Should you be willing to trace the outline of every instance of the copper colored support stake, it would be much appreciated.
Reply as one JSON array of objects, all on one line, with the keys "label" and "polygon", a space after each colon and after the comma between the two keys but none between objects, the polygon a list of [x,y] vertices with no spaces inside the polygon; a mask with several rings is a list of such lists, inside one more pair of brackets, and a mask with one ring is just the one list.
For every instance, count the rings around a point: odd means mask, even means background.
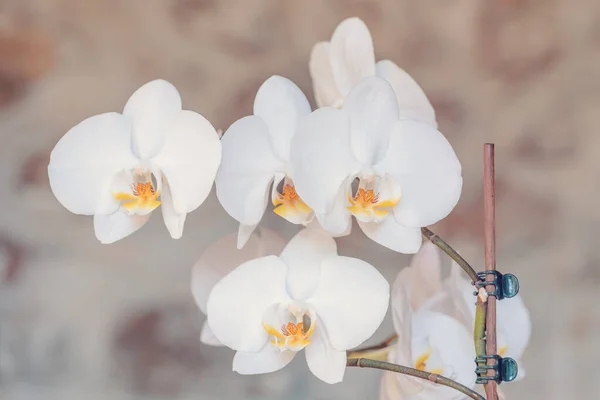
[{"label": "copper colored support stake", "polygon": [[[484,146],[484,230],[485,252],[485,270],[496,270],[495,239],[495,193],[494,144],[486,143]],[[493,354],[497,354],[496,319],[496,296],[489,296],[487,300],[486,325],[486,352],[488,355]],[[485,384],[485,388],[487,400],[498,400],[497,387],[497,383],[494,381],[490,381]],[[495,290],[494,285],[487,285],[485,289],[489,292]],[[491,376],[495,375],[495,370],[488,370],[486,375]],[[488,274],[485,281],[489,281],[494,279],[493,275]],[[494,361],[488,358],[487,365],[493,365]]]}]

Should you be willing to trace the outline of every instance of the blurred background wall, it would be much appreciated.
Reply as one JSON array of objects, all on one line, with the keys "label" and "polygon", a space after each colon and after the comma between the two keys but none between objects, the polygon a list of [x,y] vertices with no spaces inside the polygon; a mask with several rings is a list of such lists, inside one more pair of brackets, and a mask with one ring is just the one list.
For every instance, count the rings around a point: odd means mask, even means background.
[{"label": "blurred background wall", "polygon": [[[232,351],[204,347],[198,340],[202,317],[193,303],[189,289],[190,267],[212,241],[236,230],[236,224],[220,207],[213,194],[199,210],[189,216],[183,239],[171,240],[158,215],[138,233],[113,245],[102,245],[94,238],[91,218],[74,216],[61,207],[49,191],[46,169],[50,149],[69,128],[89,115],[121,109],[129,95],[143,83],[161,76],[179,87],[186,107],[204,114],[217,128],[225,129],[235,120],[249,113],[257,87],[274,73],[291,78],[312,98],[307,65],[312,44],[329,38],[336,24],[348,16],[360,16],[371,29],[378,59],[391,58],[416,78],[435,106],[440,124],[463,163],[465,184],[462,200],[449,218],[434,227],[477,266],[482,262],[482,143],[496,142],[498,245],[498,268],[518,274],[533,321],[533,338],[524,360],[526,379],[502,386],[510,399],[552,399],[593,398],[600,390],[600,380],[596,378],[600,357],[600,253],[599,238],[600,160],[600,3],[596,0],[404,0],[376,1],[344,0],[222,0],[0,0],[0,398],[13,400],[238,399],[376,399],[379,372],[350,369],[344,384],[328,386],[310,375],[301,356],[282,372],[249,378],[230,373]],[[339,241],[342,253],[367,258],[391,279],[409,260],[369,242],[356,228],[351,236]],[[288,239],[297,228],[269,215],[265,223]],[[393,329],[387,320],[374,340],[384,337]]]}]

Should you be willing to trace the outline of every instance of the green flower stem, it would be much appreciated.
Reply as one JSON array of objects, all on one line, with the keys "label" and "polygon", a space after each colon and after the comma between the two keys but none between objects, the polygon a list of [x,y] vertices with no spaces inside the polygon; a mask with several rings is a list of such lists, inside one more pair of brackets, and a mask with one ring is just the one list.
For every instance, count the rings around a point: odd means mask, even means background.
[{"label": "green flower stem", "polygon": [[455,381],[437,374],[434,374],[408,367],[377,360],[362,358],[349,358],[347,361],[347,366],[354,367],[371,368],[389,371],[424,379],[434,383],[446,386],[454,389],[476,400],[485,400],[485,398],[467,387]]}]

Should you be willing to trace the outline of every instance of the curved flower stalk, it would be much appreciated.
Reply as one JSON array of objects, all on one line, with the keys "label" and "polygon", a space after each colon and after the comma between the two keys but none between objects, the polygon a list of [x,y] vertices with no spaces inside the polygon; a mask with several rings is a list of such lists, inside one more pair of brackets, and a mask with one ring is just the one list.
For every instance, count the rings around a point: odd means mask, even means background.
[{"label": "curved flower stalk", "polygon": [[214,128],[202,115],[182,109],[181,98],[176,88],[165,80],[155,80],[139,88],[129,99],[122,114],[111,112],[90,117],[69,130],[59,141],[52,151],[48,171],[51,189],[60,203],[74,214],[94,215],[94,226],[96,237],[103,243],[111,243],[126,237],[140,228],[147,222],[152,211],[162,204],[162,213],[165,224],[173,238],[181,237],[186,215],[201,205],[209,194],[221,159],[221,144]]},{"label": "curved flower stalk", "polygon": [[254,103],[254,114],[237,120],[223,135],[223,159],[216,178],[217,195],[224,209],[235,219],[240,222],[238,241],[238,248],[242,248],[262,218],[268,201],[269,188],[272,183],[271,198],[275,213],[295,224],[308,224],[313,218],[313,211],[297,194],[289,161],[290,157],[290,144],[300,120],[311,112],[308,101],[300,89],[291,81],[280,76],[272,76],[264,82],[257,92]]},{"label": "curved flower stalk", "polygon": [[[246,245],[241,250],[237,250],[237,233],[228,235],[216,241],[210,245],[193,267],[192,271],[191,290],[195,301],[202,313],[206,315],[206,305],[210,292],[215,284],[241,264],[254,258],[280,254],[285,246],[285,242],[281,236],[269,229],[260,227],[252,233]],[[204,344],[215,346],[223,346],[214,335],[206,320],[202,327],[200,339]]]},{"label": "curved flower stalk", "polygon": [[237,351],[233,361],[233,370],[243,374],[258,374],[276,371],[287,365],[300,350],[304,349],[308,366],[314,375],[328,383],[336,383],[342,381],[346,366],[346,350],[356,347],[371,336],[382,322],[387,310],[389,298],[389,284],[373,266],[355,258],[338,256],[334,239],[324,233],[313,229],[304,229],[291,240],[279,257],[273,256],[258,258],[242,264],[215,285],[209,296],[207,304],[208,324],[218,340],[225,345]]},{"label": "curved flower stalk", "polygon": [[364,233],[379,244],[401,253],[416,253],[422,242],[420,228],[434,223],[445,217],[455,206],[460,196],[462,185],[461,166],[451,146],[441,133],[425,123],[400,118],[395,94],[389,83],[379,77],[369,77],[357,84],[348,96],[341,110],[325,107],[315,111],[305,118],[292,142],[291,162],[297,193],[311,206],[323,228],[333,234],[339,234],[348,230],[353,214]]},{"label": "curved flower stalk", "polygon": [[388,81],[392,86],[396,94],[400,118],[405,118],[421,121],[437,129],[437,124],[434,110],[422,89],[411,76],[393,62],[389,60],[383,60],[376,63],[372,39],[368,29],[364,22],[357,17],[344,20],[338,25],[333,34],[330,42],[319,42],[312,49],[309,67],[317,104],[319,107],[328,106],[339,108],[343,106],[348,95],[354,86],[367,77],[378,76]]},{"label": "curved flower stalk", "polygon": [[[516,360],[519,366],[517,381],[525,376],[525,370],[522,363],[522,358],[530,339],[532,326],[530,316],[521,296],[517,293],[517,296],[497,302],[496,307],[497,316],[496,321],[498,354],[503,357],[510,357]],[[453,261],[451,272],[445,283],[448,292],[452,298],[457,317],[470,329],[474,327],[476,309],[473,294],[474,288],[470,281],[464,277],[459,266]]]},{"label": "curved flower stalk", "polygon": [[[388,357],[388,361],[396,364],[407,365],[417,369],[445,376],[470,388],[475,386],[474,360],[475,356],[471,335],[465,326],[459,321],[447,314],[447,295],[442,291],[443,287],[439,275],[439,266],[430,262],[431,256],[435,251],[431,244],[426,244],[414,258],[410,266],[399,273],[392,287],[392,312],[394,325],[398,336],[398,342]],[[401,399],[422,400],[459,399],[465,396],[446,386],[436,385],[430,382],[387,371],[382,378],[380,400],[394,400]]]}]

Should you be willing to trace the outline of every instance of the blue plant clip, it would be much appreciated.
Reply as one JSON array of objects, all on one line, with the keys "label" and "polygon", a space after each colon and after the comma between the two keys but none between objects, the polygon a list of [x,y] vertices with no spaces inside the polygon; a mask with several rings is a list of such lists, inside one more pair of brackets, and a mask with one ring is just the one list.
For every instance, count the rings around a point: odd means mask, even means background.
[{"label": "blue plant clip", "polygon": [[[476,384],[484,384],[490,381],[495,381],[499,384],[502,382],[509,382],[514,380],[518,374],[518,364],[514,359],[507,357],[503,358],[498,355],[480,355],[475,360],[477,367],[475,371],[477,375]],[[491,359],[495,361],[493,365],[485,365],[488,359]],[[496,374],[489,376],[486,375],[488,370],[494,370]]]},{"label": "blue plant clip", "polygon": [[[506,298],[511,298],[517,295],[519,291],[519,282],[517,277],[512,274],[502,274],[495,270],[479,272],[477,274],[482,281],[472,283],[478,288],[484,287],[488,285],[493,285],[495,289],[492,291],[488,292],[488,295],[494,296],[499,300]],[[493,275],[493,281],[485,281],[487,275]],[[477,295],[476,291],[473,295]]]}]

